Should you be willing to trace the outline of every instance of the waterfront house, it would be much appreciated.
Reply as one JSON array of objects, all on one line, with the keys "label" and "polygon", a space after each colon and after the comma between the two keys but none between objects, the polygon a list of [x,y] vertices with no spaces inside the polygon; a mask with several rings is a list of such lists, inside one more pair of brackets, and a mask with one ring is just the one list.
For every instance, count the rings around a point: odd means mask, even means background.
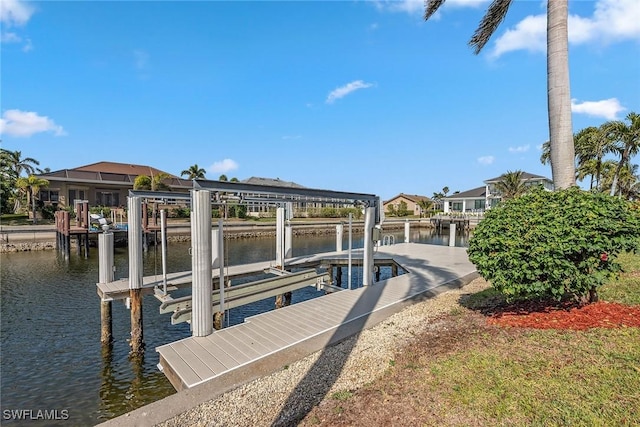
[{"label": "waterfront house", "polygon": [[62,207],[73,206],[74,200],[88,200],[89,204],[93,206],[117,207],[126,205],[129,190],[133,189],[134,182],[137,176],[144,175],[151,177],[161,174],[169,175],[164,181],[172,192],[188,192],[192,187],[192,181],[182,179],[157,169],[150,166],[120,163],[103,161],[71,169],[65,169],[41,174],[37,176],[46,179],[50,182],[49,187],[41,189],[39,196],[40,200],[46,205],[52,205]]},{"label": "waterfront house", "polygon": [[[401,193],[388,200],[383,202],[383,208],[385,213],[398,212],[404,202],[408,215],[414,215],[420,217],[428,213],[420,206],[420,203],[424,201],[431,201],[430,197],[419,195],[412,195]],[[434,205],[432,205],[431,211]]]},{"label": "waterfront house", "polygon": [[[444,213],[452,212],[469,213],[481,213],[494,206],[502,200],[502,196],[496,185],[503,179],[504,175],[494,178],[485,180],[483,186],[461,192],[456,193],[444,199]],[[525,172],[523,172],[521,178],[526,186],[536,186],[541,185],[548,190],[553,190],[553,181],[546,177]]]}]

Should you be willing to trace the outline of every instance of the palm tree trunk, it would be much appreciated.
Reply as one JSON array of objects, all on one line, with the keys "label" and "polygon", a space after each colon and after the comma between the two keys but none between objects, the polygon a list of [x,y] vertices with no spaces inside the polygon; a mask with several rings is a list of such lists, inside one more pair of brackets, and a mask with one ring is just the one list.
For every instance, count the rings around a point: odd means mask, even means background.
[{"label": "palm tree trunk", "polygon": [[33,220],[33,224],[37,224],[36,211],[36,206],[34,194],[33,190],[30,190],[29,194],[30,194],[32,209]]},{"label": "palm tree trunk", "polygon": [[574,159],[575,155],[572,126],[569,71],[568,52],[568,0],[549,0],[547,6],[547,73],[550,144],[550,155],[554,185],[558,189],[563,189],[575,185],[575,168]]},{"label": "palm tree trunk", "polygon": [[625,149],[622,153],[620,161],[617,166],[615,171],[611,188],[610,192],[610,196],[614,196],[616,192],[618,184],[620,172],[628,160],[627,159],[628,157],[626,147]]}]

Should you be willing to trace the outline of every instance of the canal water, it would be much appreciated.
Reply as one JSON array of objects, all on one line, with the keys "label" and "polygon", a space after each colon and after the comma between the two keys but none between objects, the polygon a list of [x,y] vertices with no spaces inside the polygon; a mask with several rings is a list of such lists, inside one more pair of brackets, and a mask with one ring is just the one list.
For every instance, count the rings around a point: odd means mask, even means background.
[{"label": "canal water", "polygon": [[[105,352],[100,345],[100,301],[95,289],[98,278],[98,249],[92,249],[89,260],[73,253],[67,262],[55,251],[0,254],[1,303],[0,308],[0,413],[2,425],[94,425],[175,393],[170,383],[157,368],[158,361],[157,346],[190,336],[189,324],[171,325],[169,314],[159,314],[159,302],[151,295],[145,296],[143,304],[144,339],[146,347],[143,363],[135,363],[128,359],[130,322],[129,312],[121,302],[113,303],[113,347]],[[226,240],[226,255],[231,265],[275,259],[275,238]],[[335,236],[295,236],[292,244],[294,256],[298,256],[335,250]],[[168,246],[168,272],[191,270],[189,243],[173,243]],[[228,317],[228,324],[238,324],[246,317],[274,309],[274,297],[260,302],[231,310]],[[448,245],[449,235],[440,235],[429,229],[412,230],[411,241],[415,242]],[[144,275],[162,274],[161,252],[152,248],[144,256]],[[128,276],[128,248],[115,248],[116,279]],[[313,288],[307,288],[293,293],[293,303],[322,295]],[[455,246],[467,246],[467,235],[458,235]],[[363,236],[353,237],[353,248],[363,247]],[[354,287],[361,279],[361,273],[355,268],[352,277]],[[404,240],[402,230],[394,234],[396,243]],[[344,248],[348,244],[345,234]]]}]

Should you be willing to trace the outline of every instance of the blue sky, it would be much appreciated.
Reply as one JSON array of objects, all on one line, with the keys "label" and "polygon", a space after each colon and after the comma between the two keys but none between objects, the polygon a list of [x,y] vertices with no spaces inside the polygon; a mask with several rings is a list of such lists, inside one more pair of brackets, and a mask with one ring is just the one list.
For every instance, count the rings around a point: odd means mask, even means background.
[{"label": "blue sky", "polygon": [[[42,167],[58,170],[103,161],[150,165],[176,175],[195,163],[207,170],[207,178],[216,179],[222,174],[243,180],[252,176],[278,178],[314,188],[379,194],[385,200],[401,192],[428,196],[448,185],[450,192],[467,190],[509,170],[522,170],[551,177],[550,167],[540,164],[540,145],[548,139],[545,40],[545,3],[538,1],[514,1],[503,24],[479,56],[466,45],[487,8],[489,1],[449,0],[429,22],[422,20],[423,1],[262,2],[110,1],[101,2],[1,0],[1,116],[2,147],[39,160]],[[574,131],[614,119],[622,119],[631,111],[640,112],[640,3],[636,0],[574,1],[570,1],[570,60]]]}]

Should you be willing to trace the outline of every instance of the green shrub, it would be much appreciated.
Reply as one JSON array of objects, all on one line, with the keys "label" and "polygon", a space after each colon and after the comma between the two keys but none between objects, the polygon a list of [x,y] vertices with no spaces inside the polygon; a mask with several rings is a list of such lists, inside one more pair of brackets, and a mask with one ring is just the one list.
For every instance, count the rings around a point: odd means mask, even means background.
[{"label": "green shrub", "polygon": [[55,206],[51,205],[44,205],[41,210],[42,214],[42,218],[45,219],[50,220],[55,218],[55,212],[59,209]]},{"label": "green shrub", "polygon": [[91,206],[90,205],[89,210],[91,214],[98,214],[102,215],[106,218],[110,217],[111,213],[111,211],[110,207],[102,206]]},{"label": "green shrub", "polygon": [[469,258],[475,265],[479,273],[510,300],[554,297],[558,300],[568,295],[584,300],[588,295],[590,302],[597,299],[597,288],[613,275],[620,271],[620,265],[615,262],[616,255],[624,251],[636,251],[640,245],[640,211],[627,201],[602,194],[586,192],[575,187],[570,189],[553,192],[536,189],[522,196],[505,202],[487,212],[484,219],[477,226],[469,243]]},{"label": "green shrub", "polygon": [[190,218],[190,210],[188,207],[182,206],[178,206],[171,208],[168,213],[169,218]]}]

